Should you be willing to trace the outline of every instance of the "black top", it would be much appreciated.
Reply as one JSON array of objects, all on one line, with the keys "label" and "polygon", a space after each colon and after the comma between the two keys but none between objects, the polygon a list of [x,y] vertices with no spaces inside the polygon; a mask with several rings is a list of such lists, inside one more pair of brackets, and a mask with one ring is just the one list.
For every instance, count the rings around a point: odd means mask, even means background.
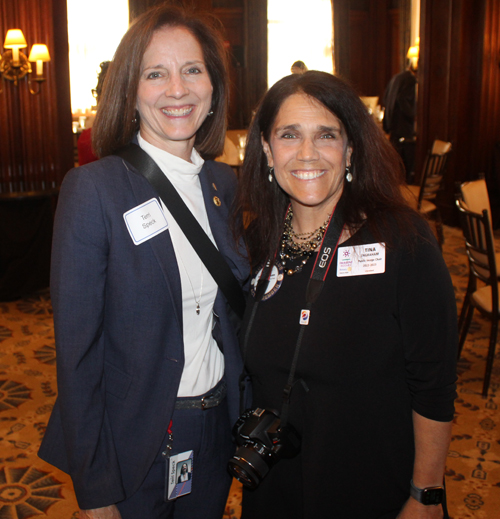
[{"label": "black top", "polygon": [[[432,420],[449,421],[453,418],[456,374],[455,365],[457,346],[456,305],[450,277],[434,238],[426,226],[412,248],[400,245],[386,251],[385,273],[340,278],[336,276],[339,250],[334,258],[322,292],[313,307],[301,347],[296,378],[304,380],[308,393],[300,382],[295,385],[291,395],[290,421],[302,435],[302,451],[296,459],[279,461],[255,492],[245,492],[244,517],[266,517],[273,512],[279,517],[332,517],[331,511],[336,510],[341,518],[394,518],[409,495],[414,455],[412,410]],[[281,410],[283,389],[287,380],[299,328],[300,311],[305,305],[305,291],[314,261],[313,256],[301,272],[291,277],[285,276],[281,288],[270,298],[260,303],[249,339],[246,364],[252,378],[254,406]],[[356,243],[370,244],[376,242],[365,228],[356,234]],[[274,500],[279,499],[281,488],[287,499],[272,512]],[[352,239],[339,246],[344,248],[353,244]]]}]

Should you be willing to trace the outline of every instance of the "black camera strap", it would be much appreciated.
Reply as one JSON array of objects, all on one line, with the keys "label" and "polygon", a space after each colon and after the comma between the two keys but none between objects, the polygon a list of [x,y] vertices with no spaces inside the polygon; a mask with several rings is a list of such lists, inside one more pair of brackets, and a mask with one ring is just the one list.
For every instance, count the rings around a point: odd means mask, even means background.
[{"label": "black camera strap", "polygon": [[274,261],[268,260],[263,270],[260,278],[257,284],[254,298],[249,290],[244,316],[243,317],[241,330],[242,344],[243,370],[239,379],[240,401],[240,416],[245,410],[244,396],[246,383],[245,381],[248,375],[245,365],[245,358],[250,334],[259,303],[265,294],[273,267]]},{"label": "black camera strap", "polygon": [[[291,391],[295,382],[295,374],[300,350],[305,330],[309,322],[312,306],[321,293],[326,278],[337,249],[344,227],[344,199],[342,196],[332,214],[318,251],[316,259],[306,290],[306,306],[301,311],[300,321],[301,325],[299,331],[288,379],[283,392],[283,401],[280,416],[282,428],[287,424],[290,398]],[[243,321],[243,356],[245,361],[246,353],[250,332],[256,313],[258,305],[265,293],[277,254],[277,251],[272,261],[267,261],[256,288],[256,293],[252,304],[247,304],[245,315]],[[245,370],[240,378],[240,392],[244,384]],[[243,403],[243,397],[241,391],[240,408]]]}]

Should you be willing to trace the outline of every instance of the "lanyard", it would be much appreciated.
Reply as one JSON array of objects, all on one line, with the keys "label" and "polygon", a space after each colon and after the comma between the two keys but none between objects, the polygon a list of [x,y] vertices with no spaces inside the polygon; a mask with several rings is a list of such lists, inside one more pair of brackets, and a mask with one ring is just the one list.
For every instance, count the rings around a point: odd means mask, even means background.
[{"label": "lanyard", "polygon": [[[300,311],[300,327],[297,339],[293,358],[288,379],[283,392],[283,403],[280,415],[282,427],[286,425],[288,417],[288,410],[291,391],[296,381],[294,381],[298,358],[305,329],[309,322],[312,306],[319,296],[321,292],[333,259],[337,250],[344,226],[343,211],[345,200],[341,197],[331,217],[319,248],[316,259],[306,290],[306,307]],[[253,304],[247,304],[245,315],[243,321],[243,357],[245,358],[250,332],[256,313],[258,305],[265,293],[271,273],[273,264],[277,255],[275,253],[275,259],[267,262],[257,285]],[[243,413],[243,391],[246,374],[244,370],[240,378],[240,408]],[[305,382],[302,382],[306,390]]]}]

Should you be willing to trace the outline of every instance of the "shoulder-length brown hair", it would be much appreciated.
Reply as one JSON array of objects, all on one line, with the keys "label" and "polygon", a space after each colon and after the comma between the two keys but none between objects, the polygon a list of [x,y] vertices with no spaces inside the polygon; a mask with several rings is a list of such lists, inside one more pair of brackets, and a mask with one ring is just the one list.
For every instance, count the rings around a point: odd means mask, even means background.
[{"label": "shoulder-length brown hair", "polygon": [[[349,144],[352,148],[351,162],[352,182],[345,182],[342,196],[347,199],[344,216],[346,225],[353,231],[366,222],[377,239],[384,240],[390,246],[394,225],[400,230],[402,237],[408,236],[415,227],[415,212],[411,210],[402,197],[400,189],[404,176],[404,167],[397,153],[378,127],[353,88],[336,76],[321,71],[308,71],[303,74],[286,76],[270,88],[259,105],[249,130],[236,201],[234,228],[236,237],[245,239],[253,266],[258,264],[273,256],[282,232],[284,217],[289,198],[276,182],[268,182],[269,169],[260,138],[270,143],[271,132],[281,105],[290,95],[302,93],[317,100],[342,122]],[[251,219],[251,225],[244,225]]]},{"label": "shoulder-length brown hair", "polygon": [[97,156],[101,158],[111,154],[130,142],[135,133],[139,130],[140,122],[136,108],[137,94],[143,56],[155,32],[164,27],[184,27],[195,37],[201,47],[213,89],[211,110],[213,115],[206,118],[196,135],[195,147],[202,157],[209,159],[222,154],[224,144],[227,114],[228,92],[227,55],[221,34],[221,24],[216,18],[208,14],[197,14],[183,7],[174,6],[167,3],[155,7],[138,17],[121,40],[109,69],[92,131],[92,145]]}]

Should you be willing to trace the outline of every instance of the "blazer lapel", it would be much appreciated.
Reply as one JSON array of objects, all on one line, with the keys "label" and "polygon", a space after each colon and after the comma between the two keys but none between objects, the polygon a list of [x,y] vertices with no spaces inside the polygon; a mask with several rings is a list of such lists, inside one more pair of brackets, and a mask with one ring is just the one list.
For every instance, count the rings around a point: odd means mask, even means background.
[{"label": "blazer lapel", "polygon": [[232,196],[228,196],[224,189],[225,186],[216,180],[215,176],[211,170],[211,163],[206,161],[199,175],[206,209],[210,225],[217,247],[226,260],[237,279],[242,283],[245,281],[248,275],[248,265],[245,259],[244,252],[242,256],[243,247],[238,251],[235,245],[230,231],[228,226],[232,200]]},{"label": "blazer lapel", "polygon": [[[182,333],[182,294],[180,276],[173,246],[171,239],[170,232],[167,230],[154,237],[143,244],[138,246],[147,246],[151,247],[153,253],[156,258],[163,273],[167,287],[173,302],[174,311]],[[159,201],[159,196],[146,179],[133,167],[124,161],[129,173],[130,182],[138,205],[152,198],[157,198]]]}]

